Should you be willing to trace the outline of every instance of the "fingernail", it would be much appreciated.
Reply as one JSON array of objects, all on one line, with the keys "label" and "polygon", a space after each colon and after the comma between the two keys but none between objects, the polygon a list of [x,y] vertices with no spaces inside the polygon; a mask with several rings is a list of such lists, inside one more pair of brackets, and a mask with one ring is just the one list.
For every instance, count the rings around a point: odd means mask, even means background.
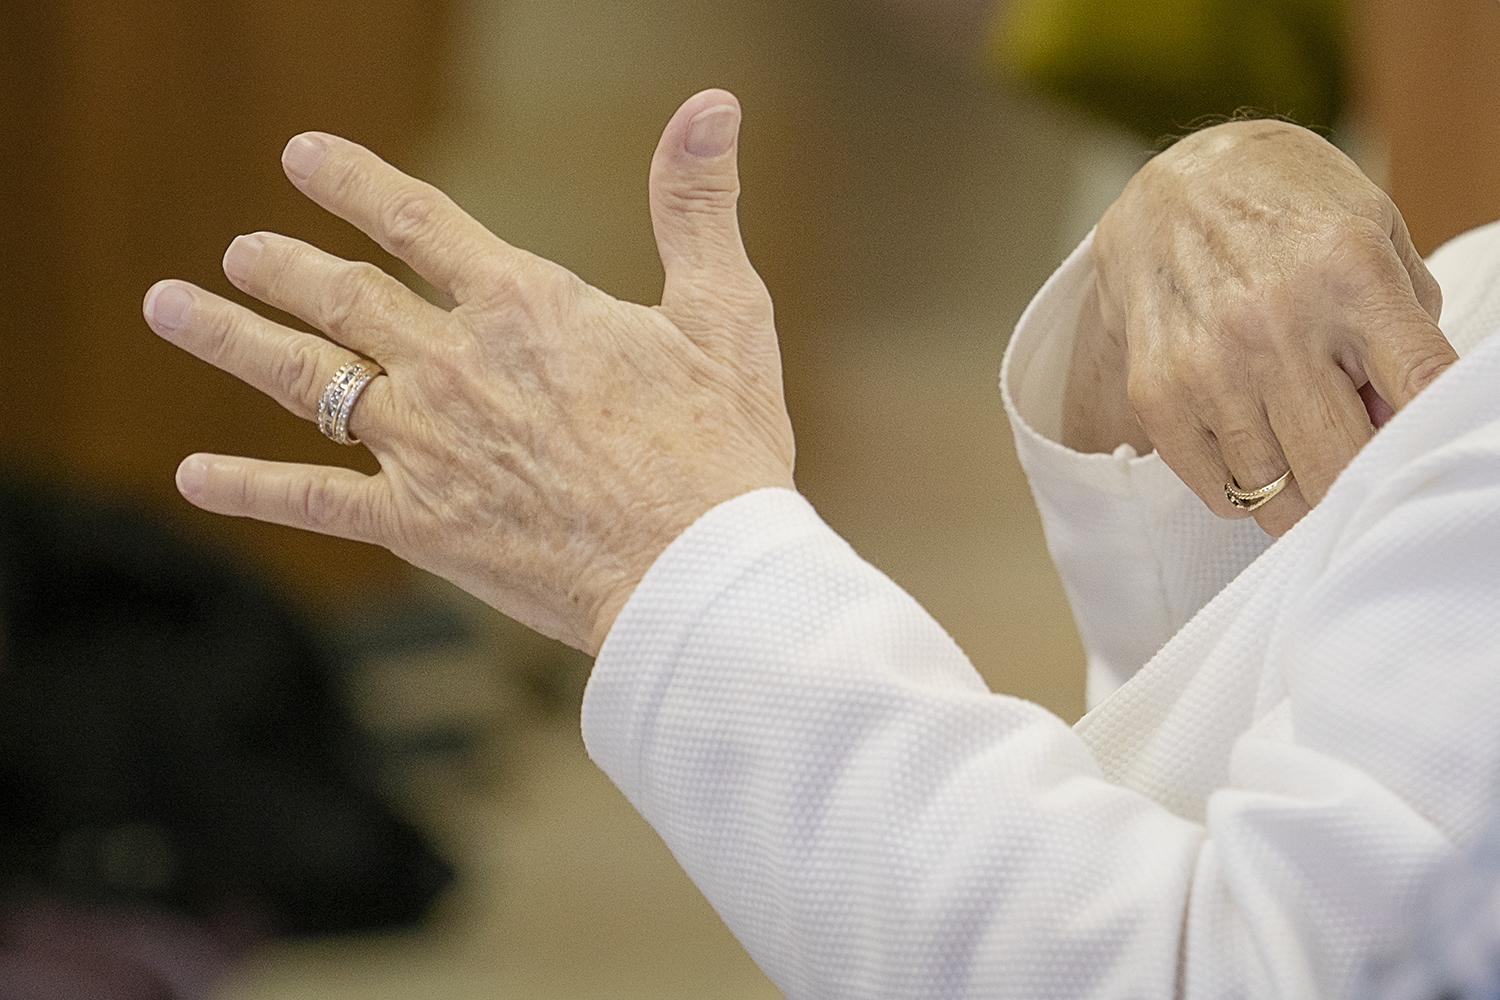
[{"label": "fingernail", "polygon": [[183,324],[194,300],[193,294],[186,288],[176,282],[164,282],[159,284],[149,293],[146,305],[146,311],[154,330],[163,333],[173,333]]},{"label": "fingernail", "polygon": [[201,491],[206,481],[208,469],[208,463],[204,457],[196,455],[187,458],[180,464],[176,474],[176,484],[181,494],[189,500],[194,499]]},{"label": "fingernail", "polygon": [[298,181],[304,181],[316,170],[323,160],[328,150],[328,137],[321,133],[305,133],[292,138],[283,152],[282,161],[285,171]]},{"label": "fingernail", "polygon": [[247,280],[265,245],[264,237],[258,233],[237,237],[230,245],[225,254],[223,261],[223,271],[235,284],[240,284]]},{"label": "fingernail", "polygon": [[684,146],[689,154],[702,158],[712,158],[723,154],[729,150],[735,139],[739,123],[739,114],[736,108],[730,105],[717,105],[699,113],[691,119]]}]

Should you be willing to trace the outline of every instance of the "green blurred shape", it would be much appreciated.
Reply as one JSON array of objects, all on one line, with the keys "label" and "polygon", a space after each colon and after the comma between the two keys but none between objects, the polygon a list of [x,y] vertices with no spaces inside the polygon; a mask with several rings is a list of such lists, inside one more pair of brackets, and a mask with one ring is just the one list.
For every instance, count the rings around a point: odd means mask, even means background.
[{"label": "green blurred shape", "polygon": [[1302,124],[1325,129],[1337,122],[1344,96],[1344,68],[1347,44],[1343,4],[1336,0],[1011,0],[1003,4],[988,48],[994,62],[1036,86],[1134,130],[1149,139],[1180,134],[1205,116],[1229,116],[1243,110],[1285,116]]}]

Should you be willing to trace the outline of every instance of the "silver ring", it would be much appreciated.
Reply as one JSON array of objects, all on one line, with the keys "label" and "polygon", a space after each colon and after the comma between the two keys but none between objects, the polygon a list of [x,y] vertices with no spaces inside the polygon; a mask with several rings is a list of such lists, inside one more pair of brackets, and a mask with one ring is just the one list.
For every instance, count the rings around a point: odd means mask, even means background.
[{"label": "silver ring", "polygon": [[367,359],[360,359],[346,364],[337,371],[325,388],[318,403],[317,420],[319,430],[332,441],[345,445],[359,444],[359,439],[348,435],[348,419],[359,396],[374,377],[384,373],[384,369],[374,362]]},{"label": "silver ring", "polygon": [[1254,490],[1247,491],[1240,489],[1237,482],[1233,477],[1225,485],[1225,493],[1230,504],[1239,509],[1247,511],[1254,511],[1266,503],[1284,489],[1293,476],[1290,469],[1278,479],[1264,487]]}]

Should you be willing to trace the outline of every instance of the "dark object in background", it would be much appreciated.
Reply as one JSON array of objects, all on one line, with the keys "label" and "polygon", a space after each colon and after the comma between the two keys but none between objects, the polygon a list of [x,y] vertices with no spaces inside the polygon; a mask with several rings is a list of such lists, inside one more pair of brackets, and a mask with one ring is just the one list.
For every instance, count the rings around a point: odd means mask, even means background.
[{"label": "dark object in background", "polygon": [[268,589],[169,529],[130,510],[0,480],[0,883],[11,900],[59,899],[79,904],[159,908],[205,921],[250,920],[273,934],[337,933],[403,926],[417,921],[452,876],[415,830],[384,806],[374,792],[362,739],[337,702],[331,672],[308,632]]}]

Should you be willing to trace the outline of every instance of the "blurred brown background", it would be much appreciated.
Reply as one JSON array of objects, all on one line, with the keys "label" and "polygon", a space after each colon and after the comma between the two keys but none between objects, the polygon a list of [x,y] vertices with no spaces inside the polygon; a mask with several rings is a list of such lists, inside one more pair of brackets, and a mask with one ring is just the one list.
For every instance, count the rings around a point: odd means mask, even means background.
[{"label": "blurred brown background", "polygon": [[[0,462],[6,469],[140,502],[255,565],[326,622],[410,593],[475,609],[372,548],[198,513],[175,496],[172,470],[187,452],[202,450],[373,467],[364,451],[338,448],[255,392],[154,338],[139,317],[140,298],[155,279],[176,275],[232,295],[218,260],[235,234],[268,228],[393,267],[361,236],[298,198],[277,162],[288,137],[309,128],[345,134],[443,187],[506,239],[558,260],[618,296],[652,302],[661,288],[645,199],[646,168],[660,128],[682,98],[708,85],[732,88],[744,104],[742,219],[747,245],[776,299],[803,490],[854,546],[915,594],[947,626],[996,690],[1036,699],[1071,719],[1082,711],[1081,653],[1010,445],[994,382],[1006,336],[1026,301],[1129,177],[1147,144],[978,67],[990,6],[981,0],[636,0],[482,0],[209,3],[60,0],[8,6],[0,17],[0,206]],[[567,714],[507,730],[501,781],[441,785],[414,800],[464,877],[430,931],[410,937],[283,946],[258,959],[231,992],[243,997],[775,995],[644,826],[583,756],[574,718]],[[1500,213],[1500,6],[1492,0],[1358,0],[1351,9],[1351,131],[1367,165],[1392,191],[1422,249]],[[511,637],[467,660],[410,665],[355,692],[370,717],[462,710],[504,715],[506,665],[531,648]]]}]

